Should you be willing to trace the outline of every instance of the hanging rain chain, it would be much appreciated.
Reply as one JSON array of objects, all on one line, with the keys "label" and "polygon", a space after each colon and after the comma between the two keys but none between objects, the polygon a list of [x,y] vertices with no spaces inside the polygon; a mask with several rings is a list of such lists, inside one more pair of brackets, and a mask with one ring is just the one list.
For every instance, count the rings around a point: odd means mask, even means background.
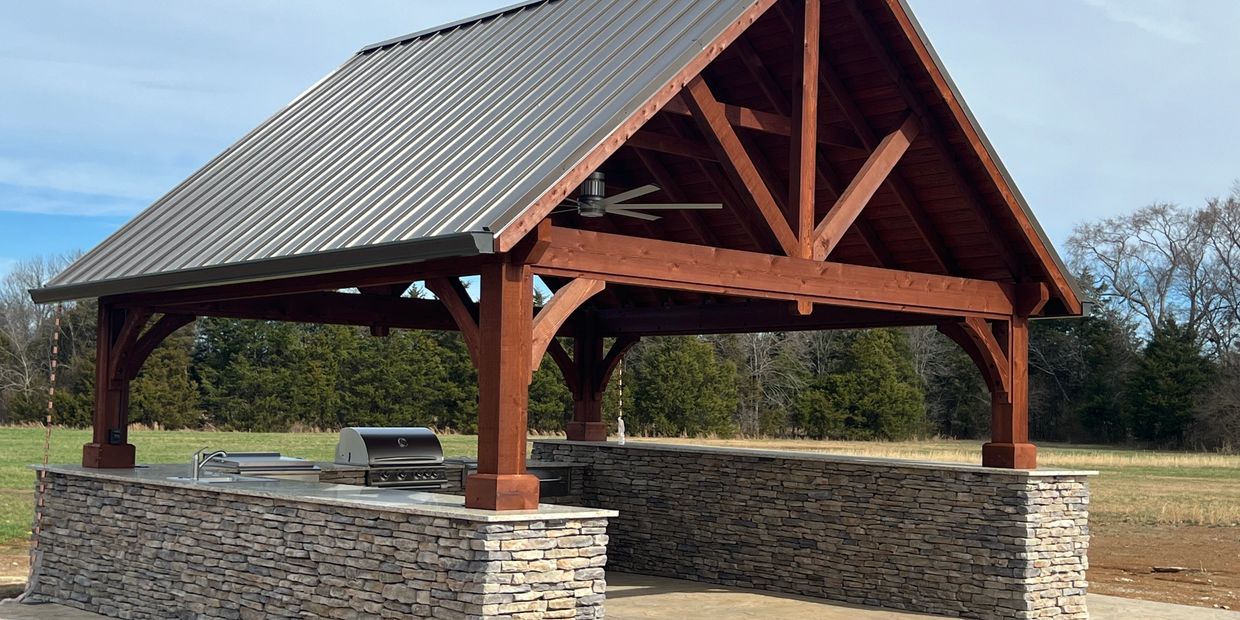
[{"label": "hanging rain chain", "polygon": [[47,466],[50,460],[50,445],[55,404],[55,393],[58,371],[59,347],[63,309],[63,304],[57,304],[55,308],[49,365],[48,401],[44,425],[43,468],[38,471],[37,493],[29,560],[30,570],[26,591],[22,596],[26,596],[33,590],[39,556],[39,543],[46,491]]}]

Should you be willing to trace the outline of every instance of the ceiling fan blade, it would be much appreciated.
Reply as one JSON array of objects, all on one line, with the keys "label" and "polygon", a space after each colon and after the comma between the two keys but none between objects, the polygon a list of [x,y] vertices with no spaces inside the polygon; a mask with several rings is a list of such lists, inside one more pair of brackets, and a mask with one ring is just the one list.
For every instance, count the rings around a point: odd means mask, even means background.
[{"label": "ceiling fan blade", "polygon": [[[722,209],[723,205],[719,203],[658,203],[646,204],[626,203],[628,204],[616,205],[616,207],[631,210],[709,210]],[[610,209],[615,207],[608,207]]]},{"label": "ceiling fan blade", "polygon": [[597,203],[606,206],[626,201],[659,191],[662,189],[654,185],[647,185],[612,196],[604,198]]},{"label": "ceiling fan blade", "polygon": [[609,214],[617,215],[634,218],[647,221],[658,221],[661,217],[619,208],[608,208],[606,212]]}]

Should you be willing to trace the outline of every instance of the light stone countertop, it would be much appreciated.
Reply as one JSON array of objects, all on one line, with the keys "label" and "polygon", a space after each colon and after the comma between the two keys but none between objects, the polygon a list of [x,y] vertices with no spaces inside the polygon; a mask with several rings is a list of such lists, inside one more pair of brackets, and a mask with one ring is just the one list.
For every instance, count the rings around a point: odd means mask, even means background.
[{"label": "light stone countertop", "polygon": [[906,468],[975,473],[990,476],[1005,475],[1015,477],[1067,477],[1096,476],[1100,472],[1091,470],[1070,470],[1048,469],[1022,470],[987,467],[957,463],[843,455],[815,452],[772,450],[711,446],[687,444],[669,444],[643,440],[628,440],[624,445],[614,441],[602,442],[588,442],[536,439],[532,443],[554,445],[582,445],[619,451],[630,450],[646,450],[767,459],[790,459],[870,466],[886,466],[894,468]]},{"label": "light stone countertop", "polygon": [[31,469],[90,479],[188,489],[197,491],[326,505],[491,523],[531,522],[557,519],[587,519],[616,517],[617,511],[543,504],[536,510],[520,511],[493,511],[465,508],[463,497],[433,493],[298,481],[236,477],[234,482],[207,483],[170,479],[187,475],[188,464],[152,464],[129,469],[95,469],[72,465],[32,465]]}]

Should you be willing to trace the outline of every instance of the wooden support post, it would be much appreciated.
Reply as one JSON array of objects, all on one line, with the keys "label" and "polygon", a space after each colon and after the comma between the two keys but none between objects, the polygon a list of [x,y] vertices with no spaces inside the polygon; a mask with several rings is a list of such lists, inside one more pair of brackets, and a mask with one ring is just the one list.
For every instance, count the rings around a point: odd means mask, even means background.
[{"label": "wooden support post", "polygon": [[526,472],[526,437],[533,299],[532,272],[528,265],[504,261],[484,266],[481,277],[478,373],[479,392],[478,449],[478,471],[466,480],[465,503],[467,507],[490,510],[523,510],[537,508],[539,496],[539,480]]},{"label": "wooden support post", "polygon": [[94,404],[92,441],[83,447],[83,466],[91,468],[132,468],[135,463],[135,447],[128,443],[127,434],[130,380],[126,374],[118,370],[125,356],[127,346],[137,339],[137,334],[150,316],[141,311],[118,308],[101,299],[98,306],[95,397]]},{"label": "wooden support post", "polygon": [[1008,322],[999,324],[996,335],[1007,356],[1009,383],[1009,391],[992,390],[992,400],[991,441],[983,446],[983,466],[1017,469],[1033,469],[1037,467],[1036,447],[1028,441],[1028,321],[1026,317],[1015,316]]},{"label": "wooden support post", "polygon": [[[819,82],[820,20],[820,0],[806,0],[804,22],[800,31],[802,41],[799,113],[794,118],[790,167],[791,175],[789,203],[795,208],[800,258],[808,259],[814,256],[815,240],[817,236],[815,229],[817,162]],[[805,317],[813,312],[813,303],[802,300],[796,303],[797,313]]]},{"label": "wooden support post", "polygon": [[598,330],[594,320],[585,321],[581,331],[574,337],[574,350],[573,357],[575,374],[573,419],[567,425],[567,439],[574,441],[606,441],[608,434],[608,427],[602,420],[602,390],[597,389],[602,362],[604,341]]},{"label": "wooden support post", "polygon": [[940,325],[940,331],[960,345],[972,358],[984,377],[992,396],[991,442],[983,445],[983,466],[1016,469],[1036,469],[1036,447],[1028,441],[1028,317],[1015,315],[1006,321],[997,321],[993,325],[981,319],[969,318],[957,323]]}]

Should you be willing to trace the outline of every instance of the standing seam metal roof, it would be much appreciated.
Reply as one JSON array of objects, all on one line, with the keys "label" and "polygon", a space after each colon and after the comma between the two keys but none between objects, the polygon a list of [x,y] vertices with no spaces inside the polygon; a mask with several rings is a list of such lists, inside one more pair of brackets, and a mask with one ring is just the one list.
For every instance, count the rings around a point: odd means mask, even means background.
[{"label": "standing seam metal roof", "polygon": [[[367,47],[190,177],[34,294],[41,301],[270,277],[427,258],[422,248],[433,245],[438,253],[490,252],[489,237],[526,209],[636,111],[755,1],[749,0],[543,0]],[[362,258],[372,248],[383,263]]]}]

